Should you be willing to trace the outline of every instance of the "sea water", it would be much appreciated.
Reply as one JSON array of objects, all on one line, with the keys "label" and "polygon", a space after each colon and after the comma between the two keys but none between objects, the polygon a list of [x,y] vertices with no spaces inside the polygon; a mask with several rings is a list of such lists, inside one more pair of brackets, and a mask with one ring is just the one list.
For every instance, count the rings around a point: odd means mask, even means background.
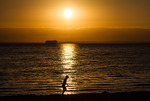
[{"label": "sea water", "polygon": [[150,45],[126,44],[81,44],[65,43],[67,44],[49,45],[26,45],[22,44],[18,45],[0,45],[0,96],[20,95],[18,94],[24,95],[28,95],[30,94],[39,95],[62,94],[62,83],[66,75],[70,76],[67,82],[68,86],[66,86],[67,90],[64,94],[70,94],[93,93],[100,93],[105,91],[113,93],[118,92],[143,91],[150,91]]}]

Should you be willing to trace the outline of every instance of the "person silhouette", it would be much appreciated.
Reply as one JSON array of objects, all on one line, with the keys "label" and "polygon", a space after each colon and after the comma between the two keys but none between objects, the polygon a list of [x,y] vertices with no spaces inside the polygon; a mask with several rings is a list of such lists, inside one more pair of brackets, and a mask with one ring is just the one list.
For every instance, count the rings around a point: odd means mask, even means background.
[{"label": "person silhouette", "polygon": [[67,80],[69,77],[67,74],[62,84],[63,90],[62,94],[65,94],[63,93],[67,90],[66,87],[66,83],[68,86],[67,81]]}]

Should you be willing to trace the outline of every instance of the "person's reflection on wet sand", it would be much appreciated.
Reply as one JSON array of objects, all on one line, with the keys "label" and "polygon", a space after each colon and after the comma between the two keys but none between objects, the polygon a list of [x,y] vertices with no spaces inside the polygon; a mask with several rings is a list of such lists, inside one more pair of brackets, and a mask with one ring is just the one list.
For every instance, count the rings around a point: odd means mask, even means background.
[{"label": "person's reflection on wet sand", "polygon": [[63,93],[67,90],[66,87],[66,83],[68,86],[67,81],[67,79],[70,77],[67,75],[64,80],[62,84],[63,90],[62,94],[65,94]]}]

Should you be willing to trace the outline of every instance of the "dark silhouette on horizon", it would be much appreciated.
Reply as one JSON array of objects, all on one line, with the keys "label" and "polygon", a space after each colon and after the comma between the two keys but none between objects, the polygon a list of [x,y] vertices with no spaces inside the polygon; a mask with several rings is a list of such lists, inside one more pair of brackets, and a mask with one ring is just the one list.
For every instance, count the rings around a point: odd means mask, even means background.
[{"label": "dark silhouette on horizon", "polygon": [[55,40],[49,40],[45,41],[45,44],[49,45],[53,45],[57,44],[57,41]]},{"label": "dark silhouette on horizon", "polygon": [[65,94],[63,93],[67,90],[66,87],[66,83],[68,86],[67,81],[67,80],[69,77],[67,74],[62,84],[63,90],[62,94]]}]

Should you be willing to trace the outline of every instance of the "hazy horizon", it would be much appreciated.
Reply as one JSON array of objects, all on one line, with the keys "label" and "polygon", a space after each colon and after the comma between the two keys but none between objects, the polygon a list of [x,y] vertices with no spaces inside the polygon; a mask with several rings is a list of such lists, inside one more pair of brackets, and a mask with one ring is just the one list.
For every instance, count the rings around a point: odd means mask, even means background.
[{"label": "hazy horizon", "polygon": [[56,40],[59,42],[66,42],[91,43],[114,43],[112,42],[121,43],[150,43],[150,29],[131,28],[90,28],[72,29],[65,30],[61,29],[42,28],[0,28],[0,43],[42,43],[46,41],[47,40]]}]

